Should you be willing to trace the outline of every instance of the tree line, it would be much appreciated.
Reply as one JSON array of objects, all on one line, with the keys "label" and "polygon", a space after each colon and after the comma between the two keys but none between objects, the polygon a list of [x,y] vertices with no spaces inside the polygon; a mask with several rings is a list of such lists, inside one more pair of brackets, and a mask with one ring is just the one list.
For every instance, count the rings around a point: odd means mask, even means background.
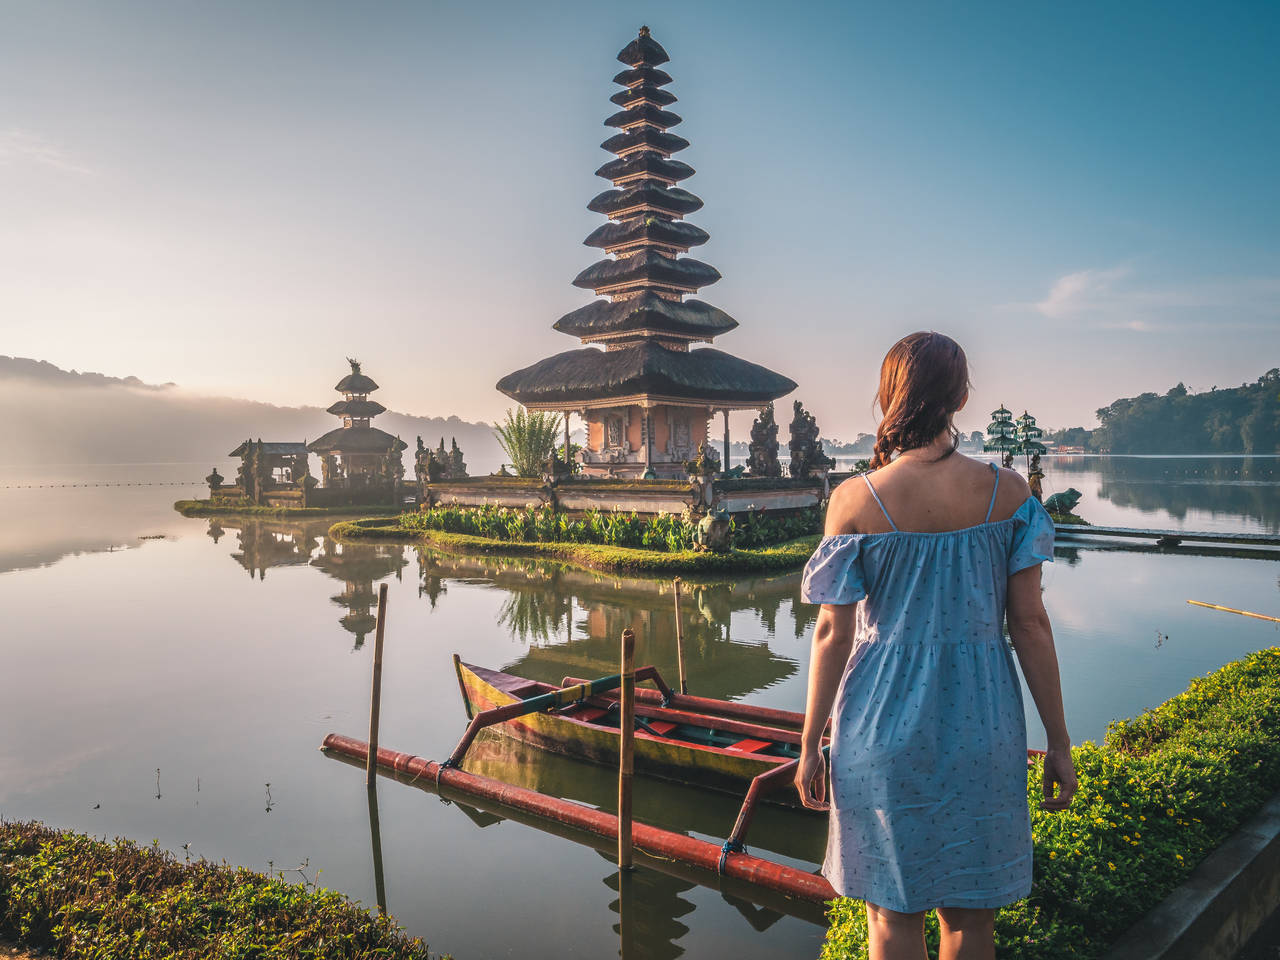
[{"label": "tree line", "polygon": [[1060,445],[1083,446],[1087,451],[1122,454],[1207,454],[1211,453],[1280,454],[1280,368],[1271,368],[1256,381],[1236,387],[1193,393],[1181,382],[1162,395],[1150,391],[1133,398],[1122,398],[1096,411],[1100,426],[1094,429],[1074,427],[1051,432],[1048,438]]}]

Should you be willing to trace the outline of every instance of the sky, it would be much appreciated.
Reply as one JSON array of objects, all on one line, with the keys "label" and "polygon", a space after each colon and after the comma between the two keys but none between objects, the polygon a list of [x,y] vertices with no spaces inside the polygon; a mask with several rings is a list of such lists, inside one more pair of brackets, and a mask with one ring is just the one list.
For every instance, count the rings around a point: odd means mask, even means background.
[{"label": "sky", "polygon": [[550,325],[591,298],[569,282],[597,257],[580,241],[603,220],[585,208],[597,191],[617,53],[645,22],[666,49],[693,178],[682,184],[706,202],[690,219],[712,235],[696,253],[724,276],[698,295],[741,322],[715,346],[789,375],[828,438],[874,430],[872,402],[881,357],[896,338],[921,328],[958,338],[969,356],[975,393],[959,425],[981,429],[997,404],[1031,411],[1046,426],[1091,425],[1096,407],[1182,381],[1194,391],[1248,382],[1280,363],[1280,59],[1280,5],[1272,3],[1068,3],[437,2],[0,0],[0,353],[277,404],[326,404],[351,355],[383,386],[377,398],[403,413],[493,421],[512,403],[492,386],[504,374],[579,344]]}]

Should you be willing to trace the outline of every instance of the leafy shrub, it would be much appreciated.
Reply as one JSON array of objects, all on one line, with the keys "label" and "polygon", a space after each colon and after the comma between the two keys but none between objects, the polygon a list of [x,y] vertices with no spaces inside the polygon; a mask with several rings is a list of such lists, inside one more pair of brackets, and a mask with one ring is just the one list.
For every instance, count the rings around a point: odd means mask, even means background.
[{"label": "leafy shrub", "polygon": [[[1034,960],[1053,958],[1094,958],[1183,881],[1192,868],[1220,844],[1280,788],[1280,647],[1257,652],[1193,682],[1186,692],[1136,718],[1111,724],[1102,745],[1086,743],[1072,751],[1080,784],[1070,809],[1053,814],[1039,809],[1040,765],[1027,772],[1034,852],[1033,886],[1029,898],[998,911],[995,921],[998,956]],[[822,956],[826,960],[866,957],[866,931],[862,904],[843,897],[833,902],[828,917],[831,924]],[[931,942],[936,950],[936,921],[930,916]]]},{"label": "leafy shrub", "polygon": [[[480,507],[438,506],[399,517],[399,528],[411,532],[435,530],[519,543],[579,543],[673,552],[692,550],[696,525],[690,518],[665,513],[654,515],[592,510],[575,519],[546,507],[518,509],[485,505]],[[741,549],[758,549],[818,533],[822,522],[820,510],[816,508],[785,513],[756,511],[734,519],[734,545]]]},{"label": "leafy shrub", "polygon": [[124,840],[108,843],[30,823],[4,823],[0,825],[0,934],[32,947],[50,950],[65,958],[241,958],[304,957],[349,958],[383,956],[427,960],[431,955],[421,940],[408,938],[393,920],[370,914],[338,893],[202,860],[183,864],[163,850],[141,848]]}]

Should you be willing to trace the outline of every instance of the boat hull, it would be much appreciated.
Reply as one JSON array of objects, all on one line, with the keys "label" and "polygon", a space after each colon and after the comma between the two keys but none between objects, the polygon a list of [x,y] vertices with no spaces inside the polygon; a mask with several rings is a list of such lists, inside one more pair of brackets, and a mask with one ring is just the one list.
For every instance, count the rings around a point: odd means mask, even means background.
[{"label": "boat hull", "polygon": [[[755,777],[789,761],[789,757],[754,754],[744,750],[690,743],[636,729],[634,741],[635,772],[643,775],[722,790],[741,796]],[[619,763],[619,736],[617,728],[555,713],[545,712],[530,714],[504,722],[490,729],[547,751],[612,766]],[[494,679],[509,676],[458,662],[459,677],[471,715],[496,707],[506,706],[522,698],[515,692],[502,689]],[[715,718],[707,717],[708,723],[715,723]]]}]

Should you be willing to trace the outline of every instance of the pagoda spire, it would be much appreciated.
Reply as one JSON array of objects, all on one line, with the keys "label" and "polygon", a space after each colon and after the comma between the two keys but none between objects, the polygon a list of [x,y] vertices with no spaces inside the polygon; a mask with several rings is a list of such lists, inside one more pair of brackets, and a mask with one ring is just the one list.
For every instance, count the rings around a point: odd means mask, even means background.
[{"label": "pagoda spire", "polygon": [[690,143],[672,131],[683,119],[671,109],[677,98],[666,88],[673,80],[661,67],[670,57],[644,26],[617,56],[625,68],[613,78],[620,88],[609,98],[616,109],[604,123],[617,131],[600,145],[614,156],[595,172],[611,184],[587,205],[607,220],[586,238],[585,245],[601,250],[605,257],[583,270],[572,283],[597,295],[596,300],[561,317],[553,327],[589,345],[554,355],[501,378],[496,387],[529,409],[576,413],[586,421],[587,440],[578,457],[586,475],[617,477],[679,477],[707,436],[709,418],[732,410],[756,409],[795,389],[795,382],[766,368],[710,347],[690,348],[737,328],[737,320],[693,295],[721,278],[714,267],[687,254],[710,239],[706,231],[685,219],[701,210],[702,200],[679,185],[696,173],[690,165],[673,157]]},{"label": "pagoda spire", "polygon": [[684,299],[721,278],[716,268],[685,254],[710,239],[706,231],[684,219],[704,206],[701,199],[677,185],[694,174],[693,167],[671,156],[690,145],[687,140],[669,131],[683,120],[668,109],[677,98],[664,88],[672,79],[657,67],[670,59],[645,26],[617,57],[628,68],[614,78],[623,88],[609,99],[621,108],[603,122],[619,131],[601,145],[616,156],[595,172],[613,185],[590,201],[587,208],[609,219],[586,238],[586,245],[602,249],[607,256],[581,272],[572,283],[607,298],[564,316],[554,327],[588,342],[603,342],[614,348],[659,336],[670,349],[687,350],[690,342],[709,340],[738,326],[729,315],[701,301]]}]

